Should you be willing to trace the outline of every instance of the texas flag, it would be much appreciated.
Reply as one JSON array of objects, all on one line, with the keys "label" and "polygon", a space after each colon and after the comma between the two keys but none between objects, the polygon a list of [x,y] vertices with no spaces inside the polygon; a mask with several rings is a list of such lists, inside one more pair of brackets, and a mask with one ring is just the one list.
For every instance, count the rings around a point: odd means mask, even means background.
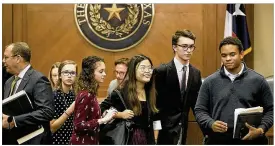
[{"label": "texas flag", "polygon": [[244,49],[244,53],[245,55],[249,53],[252,49],[249,34],[247,24],[246,16],[245,12],[245,8],[243,4],[227,4],[226,16],[225,20],[225,24],[224,37],[230,36],[237,37],[240,39],[243,45]]}]

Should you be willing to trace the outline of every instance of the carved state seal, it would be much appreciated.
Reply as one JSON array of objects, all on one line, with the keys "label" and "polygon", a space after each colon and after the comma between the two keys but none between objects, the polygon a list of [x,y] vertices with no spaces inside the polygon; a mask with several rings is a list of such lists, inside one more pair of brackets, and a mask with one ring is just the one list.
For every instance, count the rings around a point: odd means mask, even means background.
[{"label": "carved state seal", "polygon": [[114,52],[123,51],[131,48],[135,46],[141,42],[146,36],[150,30],[153,22],[154,14],[154,4],[75,4],[74,11],[75,20],[77,27],[81,34],[89,43],[98,48],[106,51],[110,51]]}]

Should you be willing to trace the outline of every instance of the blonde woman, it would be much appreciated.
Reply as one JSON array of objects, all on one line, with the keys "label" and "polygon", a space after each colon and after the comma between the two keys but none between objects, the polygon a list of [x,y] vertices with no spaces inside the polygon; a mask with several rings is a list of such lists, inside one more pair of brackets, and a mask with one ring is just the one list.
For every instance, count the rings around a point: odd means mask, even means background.
[{"label": "blonde woman", "polygon": [[55,62],[52,66],[49,72],[49,79],[51,83],[52,88],[54,91],[57,87],[58,77],[58,68],[61,62]]}]

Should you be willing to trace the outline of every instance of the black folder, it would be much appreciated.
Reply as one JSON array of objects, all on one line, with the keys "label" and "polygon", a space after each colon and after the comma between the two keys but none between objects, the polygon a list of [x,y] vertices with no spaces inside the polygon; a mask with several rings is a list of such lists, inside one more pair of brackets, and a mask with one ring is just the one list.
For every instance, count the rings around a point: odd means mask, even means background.
[{"label": "black folder", "polygon": [[[7,115],[15,116],[24,114],[29,113],[33,111],[33,106],[31,101],[29,97],[25,91],[23,90],[7,98],[2,101],[2,112]],[[18,128],[14,127],[14,128],[10,130],[13,131],[13,138],[17,139],[18,144],[21,144],[44,132],[44,129],[42,125],[40,125],[36,127],[22,127]],[[16,132],[19,131],[21,132]]]},{"label": "black folder", "polygon": [[262,112],[256,112],[254,113],[243,113],[238,115],[237,121],[236,125],[235,134],[233,138],[240,139],[241,139],[246,135],[248,134],[249,130],[246,126],[245,123],[247,123],[252,126],[256,128],[261,124],[261,122],[263,114]]},{"label": "black folder", "polygon": [[2,101],[2,113],[6,114],[7,115],[15,116],[25,114],[33,111],[33,106],[30,100],[30,99],[27,94],[24,90],[21,91],[7,98]]}]

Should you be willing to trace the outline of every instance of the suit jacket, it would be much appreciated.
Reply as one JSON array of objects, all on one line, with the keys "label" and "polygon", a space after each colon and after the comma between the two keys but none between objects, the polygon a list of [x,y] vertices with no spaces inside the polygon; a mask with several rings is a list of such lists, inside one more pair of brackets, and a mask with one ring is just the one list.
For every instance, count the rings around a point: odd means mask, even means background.
[{"label": "suit jacket", "polygon": [[5,84],[5,82],[13,75],[11,74],[6,71],[6,67],[4,67],[3,63],[2,65],[2,101],[4,98],[4,91],[3,93]]},{"label": "suit jacket", "polygon": [[199,70],[194,67],[190,64],[189,67],[189,75],[187,83],[186,91],[183,98],[181,94],[179,82],[176,67],[173,60],[167,64],[161,66],[154,70],[154,74],[156,79],[157,101],[157,107],[160,111],[158,116],[161,120],[162,125],[162,129],[159,133],[158,142],[160,144],[177,144],[180,132],[181,127],[183,128],[182,133],[182,144],[185,144],[186,142],[188,123],[188,114],[191,106],[194,114],[194,109],[196,102],[199,90],[202,83],[201,80],[201,74]]},{"label": "suit jacket", "polygon": [[[16,92],[23,90],[25,90],[28,95],[29,96],[34,108],[33,112],[15,116],[13,114],[16,124],[17,127],[12,128],[11,130],[3,129],[3,144],[17,144],[17,139],[22,137],[26,133],[31,133],[39,125],[43,125],[44,129],[44,133],[26,142],[26,144],[47,144],[51,143],[49,138],[50,138],[50,122],[53,118],[54,112],[54,105],[52,89],[49,80],[41,73],[37,71],[30,67],[22,79],[20,83]],[[5,85],[4,92],[4,98],[7,98],[9,95],[11,84],[14,79],[14,75],[8,79]]]}]

